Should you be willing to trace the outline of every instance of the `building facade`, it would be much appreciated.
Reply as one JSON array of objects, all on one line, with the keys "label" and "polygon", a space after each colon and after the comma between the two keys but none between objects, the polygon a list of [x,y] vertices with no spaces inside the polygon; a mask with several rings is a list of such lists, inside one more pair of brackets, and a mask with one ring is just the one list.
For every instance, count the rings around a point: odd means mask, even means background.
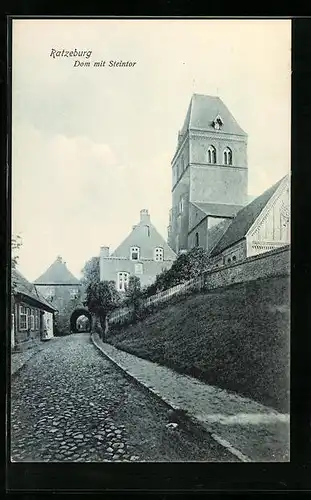
[{"label": "building facade", "polygon": [[34,341],[43,340],[48,340],[54,336],[54,315],[57,311],[56,307],[45,299],[33,285],[20,273],[15,268],[12,272],[12,288],[13,292],[12,297],[11,322],[11,347],[15,350],[23,350],[33,346]]},{"label": "building facade", "polygon": [[210,246],[208,240],[208,230],[220,222],[230,221],[247,202],[248,167],[247,162],[247,135],[241,128],[223,102],[217,97],[198,94],[193,94],[182,129],[179,133],[177,148],[172,161],[172,206],[168,231],[168,243],[176,253],[198,246],[208,249]]},{"label": "building facade", "polygon": [[59,333],[64,334],[70,332],[70,316],[77,307],[82,307],[83,297],[83,289],[81,283],[68,269],[66,264],[59,255],[54,262],[40,277],[36,279],[34,283],[42,296],[46,298],[50,302],[57,308],[58,312],[56,317]]},{"label": "building facade", "polygon": [[176,258],[176,254],[169,246],[158,232],[151,222],[148,210],[144,209],[140,211],[140,219],[138,223],[134,225],[130,233],[114,252],[110,253],[109,247],[101,247],[100,254],[100,281],[115,281],[118,292],[125,292],[130,275],[139,276],[142,288],[153,283],[157,275],[166,269],[170,268]]},{"label": "building facade", "polygon": [[222,227],[218,226],[218,237],[210,253],[212,265],[215,266],[227,265],[234,262],[290,244],[290,184],[289,175],[287,175],[238,212],[236,216],[227,227]]}]

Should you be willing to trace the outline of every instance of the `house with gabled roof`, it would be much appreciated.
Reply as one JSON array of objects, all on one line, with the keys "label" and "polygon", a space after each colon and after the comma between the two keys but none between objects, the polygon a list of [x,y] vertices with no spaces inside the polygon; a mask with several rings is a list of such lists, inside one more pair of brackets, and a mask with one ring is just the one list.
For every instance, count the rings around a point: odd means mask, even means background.
[{"label": "house with gabled roof", "polygon": [[45,272],[36,279],[34,283],[41,294],[48,300],[56,306],[58,311],[57,318],[58,327],[61,329],[63,334],[70,332],[70,317],[75,308],[82,305],[83,299],[83,291],[81,282],[70,271],[60,255],[58,256]]},{"label": "house with gabled roof", "polygon": [[142,287],[147,286],[153,283],[157,275],[166,269],[170,268],[177,256],[151,222],[150,215],[147,209],[140,210],[140,219],[138,223],[133,226],[132,230],[122,242],[114,251],[110,253],[109,247],[101,247],[100,254],[100,277],[101,281],[115,281],[118,292],[124,292],[128,283],[129,277],[132,275],[139,276]]},{"label": "house with gabled roof", "polygon": [[[66,264],[59,255],[56,260],[51,264],[47,270],[33,282],[40,291],[40,293],[51,301],[57,300],[61,298],[65,299],[68,296],[74,298],[79,295],[79,292],[81,285],[80,281],[69,271]],[[63,291],[63,294],[58,292]],[[61,300],[59,305],[61,306]]]},{"label": "house with gabled roof", "polygon": [[38,340],[46,340],[52,338],[54,334],[53,329],[54,315],[57,311],[56,307],[42,296],[35,286],[31,283],[16,269],[12,269],[12,309],[11,347],[17,350],[22,350],[30,347]]},{"label": "house with gabled roof", "polygon": [[199,94],[193,94],[186,115],[184,123],[178,135],[177,147],[171,163],[172,167],[172,206],[168,231],[168,243],[176,253],[198,246],[208,249],[207,233],[212,227],[222,221],[233,219],[238,212],[248,201],[247,190],[248,176],[247,153],[247,134],[241,127],[227,107],[219,97]]},{"label": "house with gabled roof", "polygon": [[218,236],[209,247],[210,256],[214,265],[222,265],[231,263],[290,244],[290,182],[289,175],[286,175],[263,193],[246,206],[242,208],[232,220],[224,225],[215,226],[212,230],[218,229]]}]

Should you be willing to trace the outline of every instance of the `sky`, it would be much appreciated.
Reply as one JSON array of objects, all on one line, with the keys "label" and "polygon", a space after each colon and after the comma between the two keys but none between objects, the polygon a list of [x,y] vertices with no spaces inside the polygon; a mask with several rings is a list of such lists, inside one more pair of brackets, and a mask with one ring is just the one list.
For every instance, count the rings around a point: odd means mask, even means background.
[{"label": "sky", "polygon": [[[100,246],[117,247],[139,220],[140,209],[148,208],[152,222],[166,240],[168,216],[171,205],[171,162],[176,148],[178,131],[182,126],[193,92],[219,96],[248,135],[248,193],[253,196],[258,195],[290,171],[290,129],[291,27],[290,20],[266,20],[156,19],[150,20],[20,19],[13,21],[12,46],[12,232],[22,237],[18,268],[28,280],[35,280],[60,254],[72,273],[79,278],[85,262],[99,253]],[[56,51],[92,51],[90,58],[80,57],[52,57],[52,48]],[[109,60],[137,62],[133,67],[108,67]],[[91,63],[90,67],[74,65],[76,60]],[[94,61],[106,61],[106,66],[94,67]]]}]

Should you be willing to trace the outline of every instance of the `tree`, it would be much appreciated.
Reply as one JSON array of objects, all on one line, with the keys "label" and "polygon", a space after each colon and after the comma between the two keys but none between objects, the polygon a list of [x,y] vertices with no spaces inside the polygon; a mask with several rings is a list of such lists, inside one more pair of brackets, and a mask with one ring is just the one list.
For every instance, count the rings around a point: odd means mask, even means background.
[{"label": "tree", "polygon": [[105,332],[106,318],[109,313],[115,309],[120,306],[120,296],[116,289],[114,281],[104,281],[102,282],[98,280],[98,282],[91,282],[87,285],[86,292],[86,297],[85,304],[90,312],[95,314],[99,318],[101,327],[103,333]]},{"label": "tree", "polygon": [[16,235],[18,236],[13,236],[11,242],[11,246],[12,260],[11,258],[12,268],[15,269],[16,268],[19,256],[17,252],[19,252],[18,251],[22,245],[22,241],[20,235]]},{"label": "tree", "polygon": [[139,311],[140,303],[142,297],[141,284],[140,280],[138,276],[132,275],[129,279],[127,288],[126,293],[125,303],[132,306],[133,308],[133,315],[135,320],[137,319],[138,311]]},{"label": "tree", "polygon": [[165,290],[174,286],[185,282],[200,275],[208,267],[209,259],[208,252],[202,248],[196,247],[188,252],[179,256],[174,262],[170,269],[164,271],[157,276],[155,282],[146,289],[144,293],[148,296],[152,295],[160,291]]},{"label": "tree", "polygon": [[86,262],[83,269],[82,270],[82,277],[81,281],[84,286],[86,287],[90,284],[95,284],[100,282],[100,261],[99,257],[92,257],[91,259]]},{"label": "tree", "polygon": [[[22,245],[22,241],[20,236],[18,234],[17,236],[13,236],[11,242],[11,270],[16,269],[17,264],[19,258],[18,251]],[[11,293],[14,294],[16,287],[16,283],[14,277],[15,276],[12,276],[11,283]]]}]

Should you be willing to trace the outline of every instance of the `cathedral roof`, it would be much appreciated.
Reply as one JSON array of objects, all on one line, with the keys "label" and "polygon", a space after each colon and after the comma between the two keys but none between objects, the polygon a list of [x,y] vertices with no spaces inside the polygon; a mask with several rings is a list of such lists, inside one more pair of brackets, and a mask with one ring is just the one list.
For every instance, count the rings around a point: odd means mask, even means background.
[{"label": "cathedral roof", "polygon": [[275,184],[239,211],[219,241],[211,252],[211,256],[217,255],[227,248],[233,245],[245,237],[247,233],[266,205],[276,191],[282,183],[288,176],[285,176]]},{"label": "cathedral roof", "polygon": [[220,240],[231,223],[232,219],[228,218],[227,219],[223,219],[217,224],[208,229],[208,249],[210,252],[213,250]]},{"label": "cathedral roof", "polygon": [[41,305],[43,309],[46,309],[56,311],[57,309],[39,293],[34,284],[30,283],[17,269],[12,269],[12,280],[14,283],[14,289],[15,293],[20,294],[29,298],[35,301]]},{"label": "cathedral roof", "polygon": [[65,262],[63,262],[61,257],[58,257],[50,267],[38,278],[34,282],[35,284],[54,285],[77,285],[81,283],[68,269]]},{"label": "cathedral roof", "polygon": [[239,125],[229,110],[220,98],[216,96],[205,95],[196,93],[192,96],[186,116],[184,124],[180,133],[184,135],[188,129],[198,129],[209,130],[215,133],[215,129],[213,123],[219,117],[222,123],[220,132],[230,134],[238,135],[247,137],[247,135],[243,129]]},{"label": "cathedral roof", "polygon": [[191,202],[194,206],[198,208],[203,214],[212,216],[225,217],[232,217],[243,207],[240,205],[233,205],[216,203],[196,202]]}]

